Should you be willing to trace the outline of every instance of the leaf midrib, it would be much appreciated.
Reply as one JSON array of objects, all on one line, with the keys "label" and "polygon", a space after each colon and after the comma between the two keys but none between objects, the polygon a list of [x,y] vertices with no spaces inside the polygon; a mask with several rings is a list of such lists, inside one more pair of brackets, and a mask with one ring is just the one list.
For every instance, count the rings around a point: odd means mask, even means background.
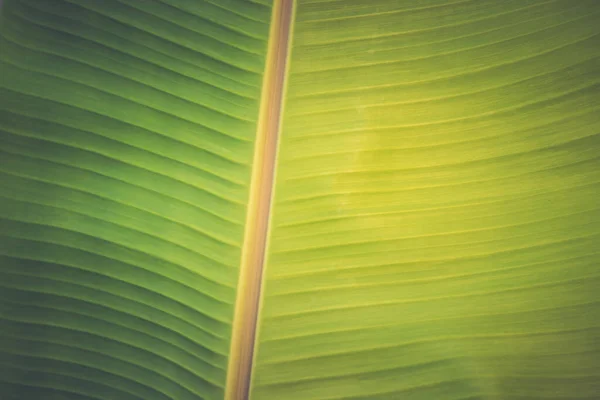
[{"label": "leaf midrib", "polygon": [[255,351],[265,257],[270,221],[278,144],[288,62],[290,55],[290,38],[293,24],[294,0],[276,0],[273,7],[258,121],[249,198],[238,284],[238,290],[235,307],[225,395],[225,400],[245,400],[249,398],[253,363]]}]

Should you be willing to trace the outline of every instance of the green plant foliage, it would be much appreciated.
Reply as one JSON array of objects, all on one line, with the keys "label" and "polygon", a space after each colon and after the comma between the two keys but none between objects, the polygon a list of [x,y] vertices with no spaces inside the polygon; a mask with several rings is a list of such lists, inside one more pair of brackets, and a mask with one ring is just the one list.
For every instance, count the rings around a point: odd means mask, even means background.
[{"label": "green plant foliage", "polygon": [[0,53],[1,217],[0,398],[39,399],[219,399],[223,396],[254,141],[270,19],[270,7],[246,2],[156,1],[86,1],[10,0],[2,11]]},{"label": "green plant foliage", "polygon": [[[600,394],[600,89],[600,1],[593,0],[297,0],[280,142],[251,400],[525,400],[593,400]],[[269,0],[4,0],[0,12],[0,400],[187,400],[223,398],[252,166],[255,140],[272,7]]]},{"label": "green plant foliage", "polygon": [[306,0],[298,3],[282,134],[265,292],[253,400],[366,399],[437,400],[445,399],[597,399],[600,392],[600,202],[600,1],[386,1],[356,0],[321,2]]}]

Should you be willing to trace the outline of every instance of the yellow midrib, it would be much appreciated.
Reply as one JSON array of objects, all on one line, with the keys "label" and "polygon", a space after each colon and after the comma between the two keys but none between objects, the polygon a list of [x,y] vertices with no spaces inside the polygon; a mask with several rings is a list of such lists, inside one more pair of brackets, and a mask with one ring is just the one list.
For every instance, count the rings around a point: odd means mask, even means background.
[{"label": "yellow midrib", "polygon": [[263,81],[251,180],[246,222],[232,332],[232,338],[227,373],[225,400],[247,400],[249,395],[262,281],[270,215],[277,151],[277,147],[281,121],[287,64],[289,58],[291,29],[293,18],[294,0],[275,0],[272,13],[265,71]]}]

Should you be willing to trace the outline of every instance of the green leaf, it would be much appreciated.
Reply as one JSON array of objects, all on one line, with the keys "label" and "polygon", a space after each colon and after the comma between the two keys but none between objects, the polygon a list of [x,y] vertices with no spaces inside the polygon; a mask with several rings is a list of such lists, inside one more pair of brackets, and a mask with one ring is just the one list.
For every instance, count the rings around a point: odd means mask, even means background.
[{"label": "green leaf", "polygon": [[[0,8],[0,399],[66,400],[243,399],[251,377],[251,400],[404,400],[597,399],[600,392],[600,213],[597,202],[600,195],[600,3],[595,0],[509,0],[484,2],[465,0],[298,0],[294,2],[260,0],[5,0]],[[251,376],[242,364],[253,359]],[[276,58],[289,52],[286,65]],[[285,30],[291,28],[289,50]]]},{"label": "green leaf", "polygon": [[479,1],[298,1],[280,149],[257,359],[255,365],[253,399],[420,399],[593,399],[600,393],[600,273],[599,266],[600,122],[599,2]]},{"label": "green leaf", "polygon": [[0,328],[0,396],[33,399],[83,398],[106,399],[216,399],[223,398],[254,141],[271,8],[253,3],[224,4],[194,1],[156,2],[18,0],[7,2],[2,11],[0,54],[1,209],[2,260]]}]

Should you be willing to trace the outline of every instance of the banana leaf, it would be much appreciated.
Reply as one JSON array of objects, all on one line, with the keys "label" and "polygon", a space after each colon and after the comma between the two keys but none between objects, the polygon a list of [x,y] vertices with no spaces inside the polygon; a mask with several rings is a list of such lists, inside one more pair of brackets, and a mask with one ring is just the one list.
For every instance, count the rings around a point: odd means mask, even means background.
[{"label": "banana leaf", "polygon": [[525,400],[600,400],[600,2],[593,0],[0,0],[0,400],[195,400],[199,399],[306,400]]}]

